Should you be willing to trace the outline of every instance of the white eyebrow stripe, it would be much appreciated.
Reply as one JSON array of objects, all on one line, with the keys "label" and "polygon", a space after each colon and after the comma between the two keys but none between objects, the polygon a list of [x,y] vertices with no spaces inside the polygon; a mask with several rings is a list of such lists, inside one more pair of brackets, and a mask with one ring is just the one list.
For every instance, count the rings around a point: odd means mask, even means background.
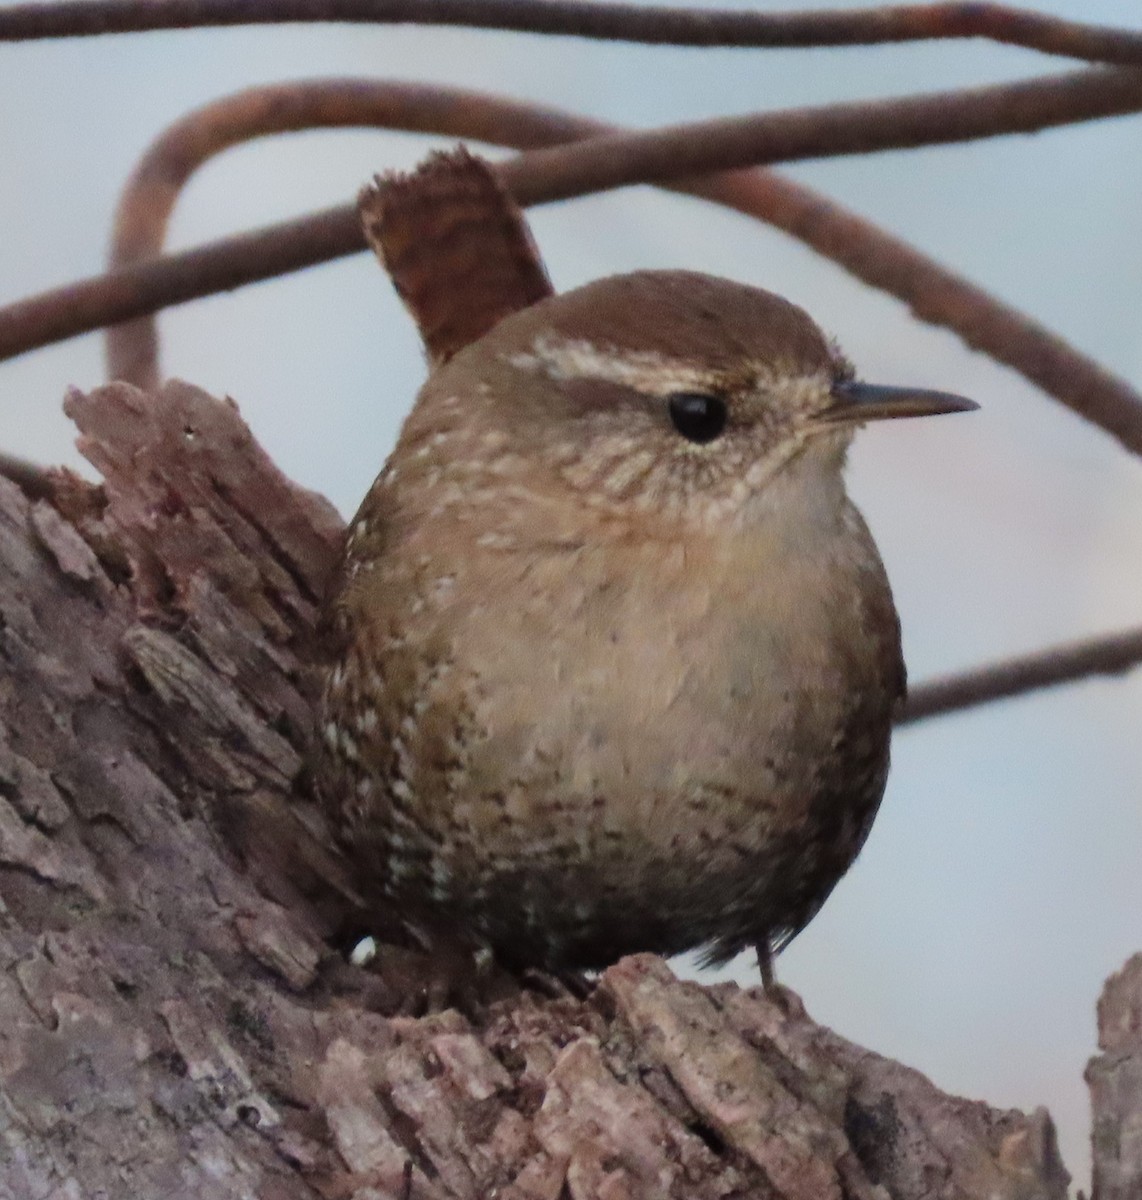
[{"label": "white eyebrow stripe", "polygon": [[542,333],[533,343],[529,351],[506,356],[506,361],[518,369],[541,373],[556,380],[597,379],[653,394],[664,395],[679,391],[709,386],[708,374],[685,362],[654,351],[617,350],[603,347],[582,339],[566,339]]},{"label": "white eyebrow stripe", "polygon": [[[529,350],[503,356],[504,360],[517,369],[543,374],[553,380],[594,379],[609,382],[651,395],[664,396],[687,391],[705,392],[711,390],[711,373],[683,360],[653,350],[645,351],[600,346],[584,339],[576,339],[545,333],[537,336]],[[778,383],[784,389],[795,388],[803,392],[808,399],[819,395],[822,386],[829,387],[830,378],[824,373],[805,373],[788,364],[746,359],[741,364],[743,377],[752,380],[752,389],[763,390]]]}]

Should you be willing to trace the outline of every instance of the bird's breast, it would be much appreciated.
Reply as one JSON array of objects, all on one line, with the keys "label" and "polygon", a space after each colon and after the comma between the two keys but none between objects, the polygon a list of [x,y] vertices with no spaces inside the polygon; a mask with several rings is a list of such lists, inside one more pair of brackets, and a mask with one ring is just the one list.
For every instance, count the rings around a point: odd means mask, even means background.
[{"label": "bird's breast", "polygon": [[452,596],[450,661],[464,674],[475,735],[467,744],[467,804],[480,811],[483,797],[510,798],[523,838],[545,823],[556,841],[571,812],[586,812],[600,836],[669,842],[694,824],[694,814],[717,806],[729,833],[757,824],[757,809],[769,809],[768,832],[800,822],[819,788],[820,774],[851,748],[867,757],[868,747],[853,746],[853,731],[875,726],[875,738],[884,743],[899,670],[898,632],[887,584],[872,544],[853,546],[852,530],[839,529],[835,540],[792,547],[763,532],[749,536],[571,542],[487,557],[468,587],[460,579]]},{"label": "bird's breast", "polygon": [[602,962],[638,947],[670,952],[713,941],[726,953],[774,930],[790,933],[803,925],[858,850],[883,788],[891,710],[902,685],[898,627],[882,566],[854,509],[831,527],[815,523],[806,536],[763,529],[723,536],[580,536],[565,531],[542,542],[514,537],[444,539],[424,530],[351,580],[341,605],[354,636],[326,691],[323,736],[331,755],[330,792],[360,861],[387,892],[450,908],[505,950],[535,961]]}]

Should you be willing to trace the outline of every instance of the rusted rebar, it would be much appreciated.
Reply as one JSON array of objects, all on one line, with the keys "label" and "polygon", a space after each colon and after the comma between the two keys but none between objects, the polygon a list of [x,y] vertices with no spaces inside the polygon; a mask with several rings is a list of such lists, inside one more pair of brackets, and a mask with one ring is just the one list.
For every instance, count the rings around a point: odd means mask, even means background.
[{"label": "rusted rebar", "polygon": [[[841,265],[857,277],[904,300],[921,319],[952,329],[973,347],[1010,366],[1136,452],[1142,445],[1142,399],[1128,384],[1078,352],[1048,330],[890,234],[812,191],[771,171],[742,170],[680,182],[670,186],[724,204],[783,229]],[[151,145],[123,191],[117,214],[111,266],[159,255],[178,190],[207,157],[243,140],[285,130],[353,124],[444,134],[526,149],[618,132],[599,122],[482,93],[374,80],[332,79],[257,87],[214,102],[176,122]],[[158,382],[158,349],[153,317],[108,329],[109,374],[149,389]]]},{"label": "rusted rebar", "polygon": [[976,670],[925,681],[911,689],[897,724],[902,725],[1092,676],[1122,674],[1142,661],[1142,628],[1068,644],[989,664]]},{"label": "rusted rebar", "polygon": [[[523,204],[538,203],[623,184],[757,162],[920,144],[929,134],[938,141],[952,140],[941,122],[951,119],[956,140],[1134,110],[1142,106],[1142,71],[1087,70],[1051,80],[865,104],[827,106],[634,133],[605,135],[590,142],[535,151],[501,167],[503,176]],[[208,247],[156,264],[147,264],[34,297],[0,311],[0,358],[198,296],[349,253],[362,245],[351,209],[343,208],[226,241],[227,262],[215,262]]]},{"label": "rusted rebar", "polygon": [[[259,86],[221,98],[183,116],[154,139],[125,183],[116,209],[108,267],[111,271],[161,255],[170,219],[179,196],[191,175],[213,156],[243,141],[288,131],[354,126],[448,135],[523,149],[554,144],[610,128],[548,110],[473,91],[358,78],[332,78]],[[108,375],[150,390],[159,382],[158,345],[154,318],[149,316],[107,328],[106,339]]]},{"label": "rusted rebar", "polygon": [[951,39],[980,38],[1078,59],[1121,64],[1142,64],[1142,33],[1077,22],[1005,5],[982,3],[943,3],[869,7],[864,9],[772,13],[586,2],[582,0],[54,0],[50,3],[15,4],[0,10],[0,42],[220,26],[290,23],[358,23],[456,26],[659,45],[776,48],[865,45]]},{"label": "rusted rebar", "polygon": [[522,203],[547,202],[636,183],[657,182],[712,170],[957,143],[1006,134],[1035,132],[1055,126],[1137,112],[1142,106],[1142,70],[1115,68],[1088,68],[1074,72],[1021,82],[860,103],[826,105],[694,122],[637,133],[617,133],[532,154],[513,189]]}]

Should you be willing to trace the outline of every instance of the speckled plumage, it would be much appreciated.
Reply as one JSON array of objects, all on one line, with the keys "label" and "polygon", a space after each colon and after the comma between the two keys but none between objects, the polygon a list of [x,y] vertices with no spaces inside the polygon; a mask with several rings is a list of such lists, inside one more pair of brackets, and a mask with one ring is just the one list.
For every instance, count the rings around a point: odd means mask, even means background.
[{"label": "speckled plumage", "polygon": [[[805,314],[774,295],[686,272],[648,272],[604,280],[513,314],[431,374],[391,456],[350,526],[343,571],[327,614],[339,640],[322,707],[321,787],[367,889],[492,948],[505,963],[549,967],[601,966],[628,952],[702,949],[717,961],[751,945],[780,947],[813,916],[862,846],[885,788],[892,712],[905,687],[898,621],[881,561],[863,520],[844,492],[841,467],[856,416],[836,420],[836,385],[851,372]],[[686,441],[671,424],[666,398],[676,392],[717,392],[730,407],[726,432],[706,445]]]}]

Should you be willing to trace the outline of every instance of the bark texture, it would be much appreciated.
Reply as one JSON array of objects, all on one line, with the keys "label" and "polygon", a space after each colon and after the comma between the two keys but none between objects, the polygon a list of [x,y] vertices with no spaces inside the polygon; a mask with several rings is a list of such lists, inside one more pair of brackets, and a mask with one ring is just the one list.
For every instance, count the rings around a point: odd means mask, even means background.
[{"label": "bark texture", "polygon": [[[1002,1111],[942,1094],[918,1073],[848,1043],[811,1021],[794,998],[784,1010],[754,991],[679,982],[660,960],[644,955],[619,962],[585,1001],[523,993],[494,1005],[475,1023],[453,1011],[418,1019],[394,1016],[387,984],[347,965],[333,935],[352,894],[317,815],[291,785],[307,752],[313,684],[310,650],[316,608],[340,541],[341,521],[326,501],[287,482],[255,443],[232,405],[175,382],[153,397],[121,384],[66,400],[84,451],[105,478],[99,488],[60,473],[52,501],[34,501],[0,478],[0,1196],[42,1200],[119,1197],[201,1200],[416,1197],[530,1200],[753,1197],[799,1200],[1057,1200],[1068,1187],[1048,1114]],[[1102,1004],[1104,1056],[1091,1065],[1101,1200],[1141,1194],[1142,958],[1111,983]]]},{"label": "bark texture", "polygon": [[1103,1053],[1090,1061],[1085,1076],[1091,1092],[1093,1120],[1092,1139],[1094,1197],[1098,1200],[1138,1200],[1142,1195],[1142,954],[1136,954],[1107,982],[1098,1006],[1099,1048]]}]

